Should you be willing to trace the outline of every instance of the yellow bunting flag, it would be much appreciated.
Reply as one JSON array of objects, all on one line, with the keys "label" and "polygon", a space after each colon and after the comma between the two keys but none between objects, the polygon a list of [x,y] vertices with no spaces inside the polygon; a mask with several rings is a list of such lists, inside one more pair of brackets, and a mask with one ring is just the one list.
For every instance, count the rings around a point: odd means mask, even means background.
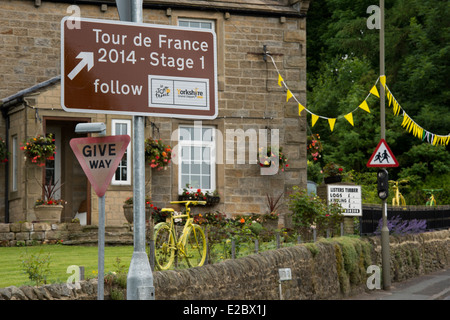
[{"label": "yellow bunting flag", "polygon": [[370,110],[366,100],[364,100],[363,103],[360,104],[359,107],[360,108],[364,110],[369,113],[370,113]]},{"label": "yellow bunting flag", "polygon": [[373,86],[371,90],[370,89],[370,93],[378,97],[379,99],[380,97],[380,96],[376,87],[377,86]]},{"label": "yellow bunting flag", "polygon": [[314,115],[316,114],[311,114],[312,116],[312,127],[314,127],[314,126],[317,121],[319,117],[320,116]]},{"label": "yellow bunting flag", "polygon": [[280,74],[278,76],[278,84],[281,88],[282,85],[282,81],[283,83],[284,81]]},{"label": "yellow bunting flag", "polygon": [[386,76],[384,75],[382,76],[380,76],[380,82],[386,90]]},{"label": "yellow bunting flag", "polygon": [[344,116],[347,121],[353,126],[354,126],[354,123],[352,113],[350,113]]},{"label": "yellow bunting flag", "polygon": [[329,118],[328,120],[330,127],[331,132],[333,132],[335,123],[336,122],[336,118]]},{"label": "yellow bunting flag", "polygon": [[298,106],[298,112],[299,116],[301,116],[301,112],[305,109],[305,107],[299,103]]},{"label": "yellow bunting flag", "polygon": [[289,90],[287,91],[287,95],[286,102],[290,101],[288,100],[291,99],[293,96],[292,92]]}]

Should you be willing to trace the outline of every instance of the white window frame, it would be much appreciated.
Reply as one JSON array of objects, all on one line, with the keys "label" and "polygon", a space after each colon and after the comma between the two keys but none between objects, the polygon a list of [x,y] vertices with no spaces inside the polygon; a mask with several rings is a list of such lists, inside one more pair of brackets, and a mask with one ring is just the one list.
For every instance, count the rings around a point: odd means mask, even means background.
[{"label": "white window frame", "polygon": [[[201,188],[203,193],[208,191],[212,193],[216,190],[216,128],[213,126],[205,126],[183,125],[179,125],[178,148],[178,183],[179,195],[187,185],[182,183],[182,147],[206,147],[210,148],[210,155],[209,159],[210,165],[210,188]],[[211,141],[203,141],[203,135],[201,140],[192,140],[193,136],[190,140],[181,140],[181,133],[183,132],[182,128],[186,128],[205,129],[203,128],[211,129],[211,134],[212,138]],[[204,176],[200,172],[200,177]],[[204,159],[202,154],[202,159],[199,160],[201,161]],[[197,188],[197,186],[193,186],[191,187]]]},{"label": "white window frame", "polygon": [[[128,146],[125,154],[127,166],[126,165],[127,175],[126,180],[116,180],[116,174],[114,174],[111,183],[113,185],[131,185],[131,177],[132,173],[131,162],[131,142]],[[116,132],[116,124],[126,124],[127,128],[127,130],[126,134],[130,136],[131,136],[131,120],[123,119],[112,119],[111,122],[111,131],[112,135],[118,135]],[[119,166],[120,168],[120,163]]]},{"label": "white window frame", "polygon": [[[180,26],[180,22],[189,22],[189,23],[193,22],[197,22],[204,23],[204,22],[211,23],[211,29],[203,28],[199,28],[197,29],[211,30],[215,31],[215,20],[207,19],[183,18],[178,18],[178,26]],[[191,28],[196,28],[198,27],[194,27],[188,26]]]}]

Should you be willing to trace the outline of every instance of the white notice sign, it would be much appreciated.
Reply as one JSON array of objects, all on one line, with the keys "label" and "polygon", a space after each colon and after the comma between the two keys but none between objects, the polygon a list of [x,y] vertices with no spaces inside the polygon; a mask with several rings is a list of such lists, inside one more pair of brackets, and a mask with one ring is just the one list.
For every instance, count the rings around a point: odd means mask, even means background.
[{"label": "white notice sign", "polygon": [[362,201],[361,186],[347,185],[327,185],[328,193],[328,203],[339,203],[343,209],[343,215],[348,216],[362,216]]}]

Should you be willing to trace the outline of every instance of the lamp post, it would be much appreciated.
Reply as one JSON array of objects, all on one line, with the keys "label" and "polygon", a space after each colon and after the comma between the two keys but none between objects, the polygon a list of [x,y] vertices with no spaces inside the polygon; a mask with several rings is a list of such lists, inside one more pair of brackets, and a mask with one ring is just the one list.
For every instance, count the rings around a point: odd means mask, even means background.
[{"label": "lamp post", "polygon": [[[383,288],[385,290],[390,290],[391,283],[390,270],[390,259],[389,236],[389,230],[387,224],[387,203],[385,197],[382,201],[382,221],[381,238],[382,260]],[[380,0],[380,75],[381,77],[385,76],[385,18],[384,13],[385,11],[384,0]],[[381,139],[385,140],[386,136],[385,127],[385,89],[383,83],[380,87],[380,113]]]}]

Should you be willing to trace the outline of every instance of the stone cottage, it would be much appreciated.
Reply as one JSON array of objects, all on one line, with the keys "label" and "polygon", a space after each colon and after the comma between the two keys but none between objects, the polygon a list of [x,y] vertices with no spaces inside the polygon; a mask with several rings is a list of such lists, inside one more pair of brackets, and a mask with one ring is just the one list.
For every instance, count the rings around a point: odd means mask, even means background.
[{"label": "stone cottage", "polygon": [[[306,188],[306,118],[298,115],[298,105],[291,100],[287,102],[285,88],[278,86],[278,74],[273,61],[294,95],[306,105],[306,15],[310,1],[300,0],[143,0],[143,22],[160,25],[212,29],[216,35],[218,103],[218,114],[215,119],[206,120],[160,117],[146,117],[145,137],[159,139],[173,148],[172,163],[162,171],[146,167],[146,193],[157,207],[167,206],[180,195],[187,185],[218,194],[221,201],[201,210],[224,212],[228,215],[268,214],[267,195],[275,197],[290,190],[295,184]],[[114,0],[92,1],[2,0],[0,4],[0,87],[0,134],[9,153],[8,160],[0,166],[0,218],[0,222],[35,221],[34,204],[42,195],[42,184],[49,183],[58,184],[57,196],[66,201],[61,221],[70,221],[78,214],[85,212],[86,224],[97,224],[98,218],[97,196],[87,180],[69,145],[70,139],[83,136],[74,132],[77,123],[102,122],[107,125],[107,135],[126,134],[132,135],[132,116],[64,111],[61,106],[60,23],[64,16],[78,15],[84,18],[119,20]],[[133,152],[131,143],[106,193],[106,225],[120,225],[126,222],[122,207],[126,198],[133,196],[132,164]],[[21,144],[28,139],[53,133],[57,150],[53,160],[48,160],[44,166],[38,166],[25,159]],[[257,149],[267,140],[268,146],[277,134],[289,165],[275,174],[266,174],[256,160]],[[282,224],[286,210],[286,200],[280,210]]]}]

